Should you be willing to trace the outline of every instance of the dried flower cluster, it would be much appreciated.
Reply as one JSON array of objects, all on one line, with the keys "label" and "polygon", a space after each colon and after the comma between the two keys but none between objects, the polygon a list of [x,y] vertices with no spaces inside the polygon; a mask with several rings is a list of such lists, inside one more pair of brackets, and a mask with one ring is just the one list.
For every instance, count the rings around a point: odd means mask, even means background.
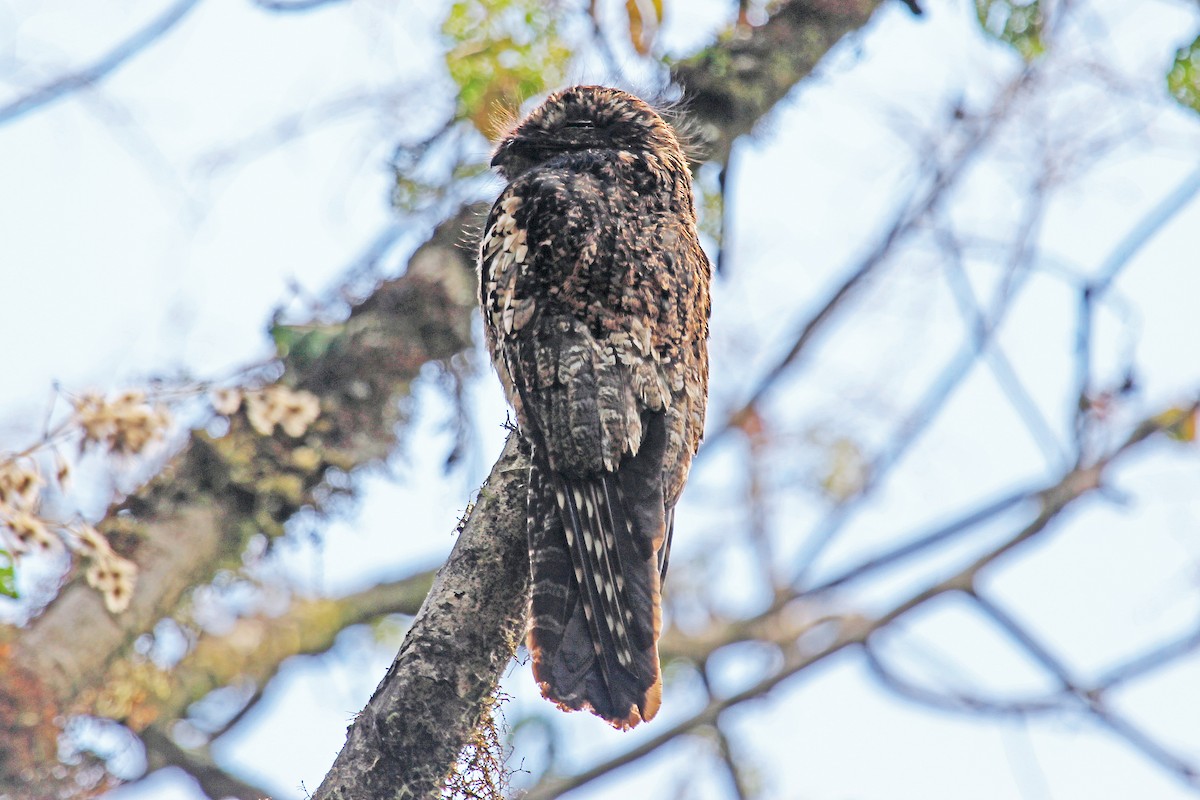
[{"label": "dried flower cluster", "polygon": [[[111,454],[126,456],[143,454],[151,443],[164,439],[171,420],[164,404],[149,401],[144,391],[130,390],[108,397],[99,393],[86,393],[70,400],[73,411],[69,419],[47,434],[43,440],[18,454],[0,454],[0,548],[15,559],[31,551],[48,551],[60,548],[64,544],[89,562],[85,574],[87,582],[101,593],[110,612],[119,613],[129,606],[138,569],[133,562],[115,553],[107,539],[93,527],[79,523],[67,525],[49,518],[41,512],[44,488],[48,483],[60,492],[66,491],[71,472],[70,464],[56,448],[61,442],[78,439],[80,452],[96,446]],[[53,458],[52,471],[43,468]]]},{"label": "dried flower cluster", "polygon": [[150,442],[163,439],[170,423],[170,415],[162,404],[151,405],[142,391],[128,390],[110,400],[102,395],[91,393],[83,395],[73,401],[75,412],[74,420],[82,432],[81,448],[92,444],[105,446],[109,452],[127,455],[140,454]]},{"label": "dried flower cluster", "polygon": [[73,536],[76,550],[91,561],[85,575],[88,584],[101,593],[109,612],[116,614],[128,609],[137,574],[137,565],[114,552],[106,538],[91,525],[81,524],[68,529]]},{"label": "dried flower cluster", "polygon": [[[87,582],[103,594],[106,607],[113,613],[119,613],[127,608],[131,598],[137,571],[136,564],[115,553],[106,538],[93,527],[83,524],[64,526],[47,519],[39,511],[42,498],[42,487],[47,485],[36,460],[30,454],[0,458],[0,548],[17,557],[32,551],[48,551],[60,548],[64,540],[77,552],[91,562],[86,572]],[[54,478],[59,488],[64,488],[69,477],[69,467],[66,461],[58,458]]]},{"label": "dried flower cluster", "polygon": [[35,461],[30,457],[0,460],[0,540],[11,553],[18,555],[34,549],[45,551],[57,546],[60,540],[52,534],[46,522],[38,516],[37,512],[41,499],[41,488],[45,482]]},{"label": "dried flower cluster", "polygon": [[[46,435],[42,442],[18,454],[0,454],[0,549],[15,558],[31,551],[49,551],[66,545],[88,563],[84,574],[89,585],[100,592],[109,611],[115,614],[128,609],[137,575],[137,564],[115,552],[106,537],[89,524],[75,523],[68,525],[48,519],[40,511],[43,489],[50,481],[60,492],[65,490],[70,477],[70,465],[57,451],[56,444],[78,438],[81,453],[93,446],[121,456],[143,455],[150,444],[164,439],[172,420],[165,405],[135,389],[109,396],[90,392],[71,399],[73,411],[70,419]],[[222,415],[232,415],[244,406],[247,419],[256,432],[268,437],[278,427],[291,437],[301,437],[320,414],[319,399],[311,392],[275,385],[255,390],[223,389],[213,393],[213,410]],[[53,452],[53,470],[42,468],[50,459],[46,451]]]},{"label": "dried flower cluster", "polygon": [[294,390],[282,385],[273,385],[257,390],[221,389],[214,392],[212,398],[213,408],[219,414],[229,416],[237,412],[244,402],[247,419],[256,432],[264,436],[272,435],[277,424],[289,436],[297,438],[303,435],[320,414],[320,404],[317,396],[305,390]]}]

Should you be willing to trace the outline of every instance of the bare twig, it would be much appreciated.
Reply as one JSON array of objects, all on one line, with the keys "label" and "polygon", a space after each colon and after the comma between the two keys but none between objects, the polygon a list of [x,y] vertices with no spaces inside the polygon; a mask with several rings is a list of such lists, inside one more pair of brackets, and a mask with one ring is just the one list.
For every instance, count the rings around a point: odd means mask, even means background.
[{"label": "bare twig", "polygon": [[855,497],[835,507],[809,536],[806,546],[798,558],[798,566],[793,583],[801,587],[819,557],[862,505],[865,500],[934,420],[981,356],[986,351],[1029,275],[1027,260],[1031,252],[1029,245],[1042,215],[1044,200],[1039,193],[1028,205],[1008,275],[1007,285],[998,293],[986,317],[973,332],[973,338],[965,343],[930,384],[919,401],[897,427],[897,431],[888,444],[870,463],[862,487]]},{"label": "bare twig", "polygon": [[1031,82],[1036,74],[1032,66],[1010,83],[982,119],[981,124],[968,130],[967,136],[946,165],[937,167],[933,178],[923,193],[905,199],[892,216],[892,223],[880,236],[872,248],[860,259],[828,296],[819,309],[804,322],[790,347],[778,361],[764,373],[748,397],[734,410],[727,415],[726,421],[707,433],[707,446],[712,446],[758,406],[783,375],[787,373],[854,291],[892,255],[895,249],[939,204],[996,132],[1006,123],[1008,111]]},{"label": "bare twig", "polygon": [[231,774],[216,764],[212,759],[206,748],[190,751],[182,748],[166,733],[152,726],[141,733],[141,739],[145,747],[148,768],[147,775],[166,767],[177,767],[195,779],[206,796],[214,799],[232,797],[242,800],[260,800],[270,797],[270,791]]},{"label": "bare twig", "polygon": [[1170,665],[1179,659],[1193,654],[1200,650],[1200,623],[1194,630],[1160,646],[1139,654],[1105,672],[1096,683],[1106,691]]},{"label": "bare twig", "polygon": [[1060,681],[1065,691],[1083,706],[1096,719],[1112,732],[1122,738],[1133,748],[1173,773],[1186,783],[1200,787],[1200,765],[1189,762],[1169,749],[1134,723],[1115,711],[1104,702],[1104,694],[1108,687],[1101,684],[1091,688],[1080,686],[1065,663],[1052,654],[1046,646],[1000,606],[974,592],[972,596],[980,608],[996,621],[1025,652]]},{"label": "bare twig", "polygon": [[966,514],[925,533],[896,537],[905,543],[846,570],[833,577],[811,587],[805,591],[805,595],[816,595],[855,581],[876,571],[908,559],[938,545],[952,541],[981,523],[1040,495],[1037,490],[1024,488],[1005,495],[998,499],[970,511]]},{"label": "bare twig", "polygon": [[[719,719],[713,724],[713,729],[719,754],[728,774],[736,796],[740,800],[748,800],[752,794],[748,786],[746,778],[734,752],[730,739]],[[700,666],[700,674],[710,702],[714,700],[717,696],[713,689],[708,671],[707,664],[702,662]]]},{"label": "bare twig", "polygon": [[734,191],[736,184],[737,147],[735,142],[731,147],[718,175],[718,182],[720,202],[720,211],[718,249],[716,261],[716,272],[721,275],[730,276],[729,265],[730,254],[733,250],[733,219],[732,206]]},{"label": "bare twig", "polygon": [[1200,193],[1200,167],[1197,167],[1169,194],[1144,215],[1116,245],[1098,269],[1094,277],[1080,287],[1078,299],[1074,361],[1075,373],[1075,390],[1078,403],[1074,421],[1075,444],[1079,462],[1085,458],[1092,418],[1093,382],[1091,371],[1095,305],[1107,294],[1115,280],[1147,243]]},{"label": "bare twig", "polygon": [[1105,707],[1097,707],[1092,709],[1095,716],[1110,730],[1147,757],[1174,774],[1182,781],[1194,787],[1200,787],[1200,766],[1189,762],[1171,751],[1126,718]]},{"label": "bare twig", "polygon": [[1041,449],[1050,467],[1059,467],[1069,462],[1059,444],[1055,433],[1021,381],[999,343],[991,342],[991,346],[986,346],[989,336],[987,318],[975,297],[966,274],[961,243],[948,231],[938,231],[938,240],[948,257],[945,264],[947,281],[963,315],[997,382],[1008,398],[1011,406],[1020,415],[1036,445]]},{"label": "bare twig", "polygon": [[265,11],[286,13],[305,12],[336,3],[344,2],[348,0],[251,0],[253,5]]},{"label": "bare twig", "polygon": [[[1056,483],[1039,494],[1042,506],[1034,519],[1012,535],[950,576],[914,593],[885,612],[873,618],[845,616],[836,619],[837,629],[830,640],[813,650],[801,651],[795,648],[785,651],[785,661],[780,669],[743,690],[727,697],[713,699],[702,709],[677,724],[610,760],[570,777],[545,779],[525,796],[525,800],[551,800],[637,761],[671,741],[703,727],[715,725],[723,712],[737,705],[763,697],[795,675],[853,645],[863,645],[873,635],[908,613],[943,595],[957,593],[974,596],[977,577],[986,569],[1044,531],[1075,501],[1100,488],[1103,472],[1115,460],[1165,427],[1161,419],[1150,417],[1138,424],[1124,441],[1091,466],[1072,468]],[[1122,733],[1149,756],[1156,757],[1151,743],[1133,739],[1133,732]],[[1157,759],[1181,771],[1183,762],[1171,761],[1170,754],[1160,748]],[[1037,701],[1031,701],[1030,708],[1041,708]],[[1108,724],[1126,725],[1122,720]]]},{"label": "bare twig", "polygon": [[936,690],[919,685],[898,675],[883,661],[874,642],[868,641],[863,648],[865,661],[873,677],[886,689],[911,702],[945,712],[995,716],[1026,716],[1043,713],[1061,711],[1072,704],[1060,695],[1019,700],[996,700],[980,695],[956,691]]},{"label": "bare twig", "polygon": [[200,0],[180,0],[145,27],[120,44],[92,65],[79,71],[64,75],[40,87],[0,108],[0,125],[10,122],[26,114],[50,104],[78,90],[94,85],[104,79],[166,34],[182,21],[185,16],[197,6]]}]

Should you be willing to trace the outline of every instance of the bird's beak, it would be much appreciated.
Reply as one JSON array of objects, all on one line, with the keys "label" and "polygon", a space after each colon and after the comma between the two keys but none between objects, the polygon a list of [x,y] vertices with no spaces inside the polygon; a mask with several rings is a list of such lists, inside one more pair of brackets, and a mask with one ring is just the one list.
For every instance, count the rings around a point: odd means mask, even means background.
[{"label": "bird's beak", "polygon": [[494,168],[500,166],[506,158],[510,147],[510,140],[505,140],[496,149],[490,162],[490,166]]}]

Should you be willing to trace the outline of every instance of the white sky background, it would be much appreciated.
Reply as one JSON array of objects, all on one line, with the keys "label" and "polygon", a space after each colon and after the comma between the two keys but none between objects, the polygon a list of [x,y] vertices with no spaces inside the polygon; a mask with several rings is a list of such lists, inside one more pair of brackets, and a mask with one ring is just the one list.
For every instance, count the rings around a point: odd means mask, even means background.
[{"label": "white sky background", "polygon": [[[0,332],[10,344],[0,391],[0,448],[22,446],[38,434],[53,381],[70,390],[123,387],[165,371],[213,378],[271,353],[266,320],[297,284],[312,296],[326,292],[389,219],[387,158],[397,132],[437,124],[454,92],[437,58],[438,11],[419,3],[350,2],[309,14],[271,16],[235,0],[206,0],[173,32],[100,87],[0,127]],[[981,104],[1016,65],[1005,49],[981,42],[968,2],[929,3],[931,15],[917,22],[897,2],[771,117],[756,140],[739,147],[731,278],[718,282],[714,323],[714,406],[727,408],[878,232],[878,218],[913,174],[911,144],[892,130],[898,113],[915,129],[936,131],[951,96]],[[1191,796],[1169,776],[1088,722],[1058,717],[1029,724],[979,722],[921,711],[882,694],[855,659],[844,657],[729,717],[773,797],[826,799],[1109,798]],[[1094,670],[1196,620],[1195,563],[1200,550],[1200,468],[1194,451],[1161,445],[1121,470],[1120,487],[1136,500],[1125,508],[1088,501],[1037,553],[995,573],[994,593],[1074,663]],[[486,372],[476,391],[479,438],[466,470],[442,478],[444,399],[432,386],[421,390],[420,429],[386,477],[366,477],[361,508],[325,533],[323,546],[288,546],[282,561],[302,586],[333,594],[438,561],[450,549],[453,523],[499,448],[504,411],[496,383]],[[865,295],[877,323],[866,330],[836,326],[818,359],[772,397],[798,430],[824,422],[900,413],[938,362],[960,342],[957,316],[933,265],[916,250]],[[822,563],[831,571],[898,530],[913,530],[1045,472],[1043,457],[999,398],[986,372],[977,370],[955,395],[945,415]],[[392,655],[350,631],[334,654],[289,663],[249,720],[214,746],[219,759],[287,798],[315,788]],[[1131,225],[1196,166],[1200,124],[1184,111],[1161,113],[1141,145],[1119,152],[1056,201],[1040,245],[1093,271]],[[1200,208],[1192,205],[1164,229],[1123,274],[1118,287],[1133,308],[1144,409],[1163,405],[1200,386],[1197,242]],[[163,9],[163,3],[94,4],[77,0],[0,0],[0,102],[99,55]],[[1072,309],[1059,283],[1036,278],[1000,337],[1056,432],[1066,430]],[[932,672],[953,685],[972,679],[1000,691],[1041,686],[1038,675],[962,607],[948,603],[905,620],[904,629],[939,652]],[[1105,19],[1122,71],[1160,80],[1176,47],[1195,36],[1197,14],[1185,4],[1111,1]],[[1120,698],[1156,735],[1200,759],[1200,665],[1192,658]],[[721,543],[738,517],[741,481],[720,449],[700,467],[680,515],[677,559]],[[382,126],[375,114],[351,115],[256,157],[213,166],[212,159],[295,113],[363,88],[397,92],[405,100]],[[625,737],[580,714],[567,719],[564,749],[588,761],[667,727],[703,699],[693,680],[669,689],[661,720]],[[654,777],[629,769],[578,793],[580,797],[653,796],[647,785],[669,791],[696,761],[696,745],[678,742],[646,762]],[[690,51],[724,20],[729,3],[668,1],[667,47]],[[985,225],[1011,217],[1014,176],[981,169],[972,205],[954,212]],[[791,554],[821,510],[811,493],[774,507],[781,548]],[[723,689],[749,681],[764,665],[751,648],[732,648],[715,677]],[[167,772],[114,798],[199,798],[183,776]],[[516,710],[558,713],[537,698],[526,669],[506,682]],[[724,775],[700,771],[693,780],[699,796],[724,797]],[[1098,102],[1093,94],[1075,108],[1069,96],[1047,113],[1088,115]],[[862,600],[874,605],[915,579],[907,574]],[[919,648],[906,647],[898,660],[925,667]],[[779,480],[796,480],[804,465],[784,464]],[[728,570],[745,569],[745,554],[729,553]],[[971,272],[982,292],[996,273]],[[1108,320],[1107,342],[1119,342],[1121,326]],[[1021,522],[1012,515],[995,528],[1002,535]]]}]

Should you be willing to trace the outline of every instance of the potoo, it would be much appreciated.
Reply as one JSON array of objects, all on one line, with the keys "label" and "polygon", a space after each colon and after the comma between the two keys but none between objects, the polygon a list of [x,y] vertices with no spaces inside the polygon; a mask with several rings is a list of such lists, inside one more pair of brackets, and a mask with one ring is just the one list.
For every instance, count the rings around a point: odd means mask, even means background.
[{"label": "potoo", "polygon": [[528,538],[532,581],[529,644],[535,677],[544,695],[565,710],[589,709],[619,729],[653,718],[661,702],[662,685],[657,645],[661,622],[660,587],[667,568],[674,512],[702,434],[706,403],[710,265],[698,241],[690,175],[676,133],[647,103],[621,90],[579,85],[551,95],[498,145],[491,163],[509,182],[490,211],[480,249],[481,299],[489,350],[532,456],[528,500]]}]

